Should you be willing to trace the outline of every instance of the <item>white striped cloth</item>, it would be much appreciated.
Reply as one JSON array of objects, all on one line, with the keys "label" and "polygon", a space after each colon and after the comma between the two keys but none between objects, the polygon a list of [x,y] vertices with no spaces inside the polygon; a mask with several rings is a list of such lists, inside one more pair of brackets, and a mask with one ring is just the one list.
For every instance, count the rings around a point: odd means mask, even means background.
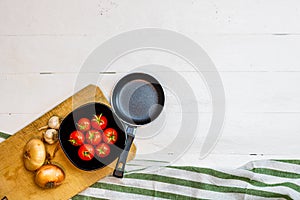
[{"label": "white striped cloth", "polygon": [[156,171],[150,172],[138,172],[126,174],[123,179],[119,179],[112,177],[108,177],[96,183],[76,196],[72,198],[73,200],[82,199],[94,200],[95,199],[215,199],[219,200],[246,199],[300,199],[300,161],[296,160],[261,160],[251,162],[238,169],[226,170],[185,166],[174,166],[164,167]]}]

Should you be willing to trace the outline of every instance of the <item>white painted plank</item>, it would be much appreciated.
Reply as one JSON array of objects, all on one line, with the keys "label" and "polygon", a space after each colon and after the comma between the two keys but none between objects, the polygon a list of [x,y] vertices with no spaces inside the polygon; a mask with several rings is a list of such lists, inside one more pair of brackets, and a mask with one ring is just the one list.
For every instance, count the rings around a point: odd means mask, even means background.
[{"label": "white painted plank", "polygon": [[0,49],[1,73],[28,73],[51,72],[78,72],[82,64],[89,54],[93,50],[99,45],[97,39],[101,41],[101,38],[86,37],[82,36],[78,37],[44,37],[40,36],[34,37],[10,37],[2,36],[0,39],[1,48]]},{"label": "white painted plank", "polygon": [[231,110],[247,112],[300,112],[300,106],[299,102],[300,98],[300,88],[298,87],[300,78],[300,73],[296,72],[270,73],[222,73],[223,84],[224,84],[227,103],[227,110],[230,111]]},{"label": "white painted plank", "polygon": [[[196,35],[191,38],[201,46],[212,60],[219,71],[245,71],[243,72],[264,71],[270,72],[277,71],[300,71],[300,60],[298,59],[300,50],[300,35],[271,36],[267,35],[258,36],[238,35]],[[100,36],[38,36],[28,37],[16,36],[10,37],[4,36],[0,36],[0,68],[1,73],[31,73],[48,72],[67,73],[80,71],[81,67],[92,51],[111,36],[98,35]],[[114,65],[120,65],[113,70],[119,71],[127,71],[127,67],[137,66],[154,63],[164,65],[179,71],[193,71],[192,67],[183,61],[182,59],[171,54],[156,50],[143,50],[127,55],[119,60]],[[208,71],[212,69],[205,69]]]},{"label": "white painted plank", "polygon": [[[251,114],[247,115],[235,115],[231,117],[226,122],[223,134],[214,151],[207,157],[203,159],[199,159],[199,154],[203,138],[199,137],[188,151],[174,163],[180,165],[185,165],[215,167],[223,167],[234,168],[242,165],[251,160],[266,159],[294,159],[299,158],[299,149],[298,140],[299,126],[294,122],[299,121],[300,114],[278,114],[274,120],[274,115],[262,114]],[[24,126],[37,116],[33,114],[12,114],[11,116],[5,115],[0,115],[1,123],[0,127],[2,131],[17,131],[19,127]],[[140,154],[147,152],[147,146],[141,146],[138,138],[135,143],[138,145]],[[288,130],[279,131],[287,124],[290,124]],[[243,119],[241,124],[237,125],[235,123],[239,118]],[[275,126],[263,126],[263,124],[272,124]],[[251,125],[258,128],[248,129]],[[255,119],[259,117],[259,121]],[[249,121],[248,125],[245,121]]]},{"label": "white painted plank", "polygon": [[300,70],[300,63],[298,58],[299,56],[300,39],[299,35],[285,35],[281,36],[271,35],[256,36],[232,35],[225,35],[216,37],[212,36],[204,37],[194,37],[194,40],[205,49],[219,71],[242,71],[246,72],[261,71],[274,72],[291,71],[291,72]]},{"label": "white painted plank", "polygon": [[[273,73],[269,72],[242,73],[236,72],[223,72],[221,76],[225,90],[227,108],[227,112],[300,112],[300,88],[295,86],[300,85],[300,73],[292,72]],[[77,74],[52,74],[48,75],[32,74],[6,75],[0,75],[0,91],[6,95],[2,95],[0,107],[1,113],[38,113],[50,107],[56,103],[71,95],[75,88]],[[210,112],[211,101],[208,98],[207,88],[203,88],[205,84],[199,85],[203,82],[196,73],[189,72],[181,72],[180,74],[187,79],[197,98],[202,112]],[[120,74],[116,75],[104,75],[104,77],[112,77],[104,80],[107,80],[100,85],[105,89],[105,94],[109,97],[111,89]],[[90,84],[87,80],[86,85]],[[22,104],[19,103],[21,100]]]},{"label": "white painted plank", "polygon": [[1,75],[0,82],[1,100],[0,113],[13,113],[36,114],[41,114],[45,112],[64,100],[66,98],[72,95],[74,91],[74,76],[72,73],[71,75],[67,74],[62,76],[56,75],[56,76],[49,74],[42,75],[38,74],[22,74],[18,75]]},{"label": "white painted plank", "polygon": [[[222,155],[226,154],[231,155],[253,155],[282,156],[289,157],[299,155],[299,144],[298,140],[300,129],[299,125],[300,113],[276,113],[271,114],[267,113],[234,113],[227,116],[221,136],[212,154],[217,154]],[[139,154],[147,154],[155,152],[162,149],[175,138],[178,137],[178,129],[181,125],[180,116],[178,112],[173,114],[168,115],[167,122],[161,127],[155,127],[155,124],[145,127],[139,129],[137,134],[136,143],[139,148]],[[9,133],[14,133],[38,117],[40,114],[0,114],[0,130]],[[187,154],[198,154],[197,158],[199,157],[202,144],[207,133],[210,121],[210,115],[206,114],[201,114],[199,121],[196,138],[193,142],[192,146],[188,149]],[[144,138],[149,135],[151,129],[153,136]],[[191,138],[182,138],[187,140]]]},{"label": "white painted plank", "polygon": [[186,1],[174,1],[170,0],[162,2],[157,0],[151,2],[144,0],[125,1],[115,0],[95,0],[87,2],[81,0],[61,2],[57,0],[51,1],[20,1],[2,0],[0,6],[0,25],[1,23],[0,32],[3,35],[13,35],[52,34],[56,35],[67,34],[71,35],[96,34],[112,35],[118,32],[137,28],[138,27],[161,27],[191,34],[208,33],[249,33],[253,34],[262,33],[299,33],[300,27],[297,20],[300,17],[298,1],[294,0],[283,1],[279,0],[274,1],[248,0],[242,2],[237,0],[224,1],[220,0],[208,1],[194,1],[190,0]]},{"label": "white painted plank", "polygon": [[[233,114],[228,114],[224,126],[223,131],[218,141],[216,141],[216,148],[210,153],[217,155],[265,156],[283,157],[287,158],[299,156],[300,148],[298,142],[300,127],[299,128],[300,113],[279,113],[275,114],[259,113],[235,113]],[[152,138],[144,139],[145,140],[139,139],[139,134],[137,134],[136,144],[139,149],[139,153],[143,155],[153,153],[163,149],[174,139],[174,133],[176,137],[182,137],[183,140],[190,140],[189,136],[178,135],[178,121],[172,115],[170,120],[174,122],[164,127],[159,134]],[[187,149],[179,143],[178,146],[182,151],[186,150],[184,155],[193,154],[193,155],[197,154],[197,158],[200,158],[200,151],[209,127],[210,121],[210,115],[202,115],[200,118],[196,137],[191,146]],[[144,130],[140,129],[140,135],[142,135]]]},{"label": "white painted plank", "polygon": [[41,115],[37,114],[28,114],[22,113],[24,114],[0,114],[0,131],[8,134],[12,135],[36,119]]}]

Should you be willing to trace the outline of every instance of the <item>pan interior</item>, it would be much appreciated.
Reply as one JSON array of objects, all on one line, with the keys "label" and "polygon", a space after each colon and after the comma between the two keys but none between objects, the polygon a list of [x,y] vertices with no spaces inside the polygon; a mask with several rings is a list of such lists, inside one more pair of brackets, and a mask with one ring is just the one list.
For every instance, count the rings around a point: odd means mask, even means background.
[{"label": "pan interior", "polygon": [[143,79],[135,79],[129,81],[125,83],[120,87],[118,87],[117,95],[115,99],[116,106],[115,110],[118,116],[128,123],[138,125],[142,125],[150,122],[154,120],[160,113],[162,109],[164,102],[164,95],[161,86],[157,83],[149,82]]}]

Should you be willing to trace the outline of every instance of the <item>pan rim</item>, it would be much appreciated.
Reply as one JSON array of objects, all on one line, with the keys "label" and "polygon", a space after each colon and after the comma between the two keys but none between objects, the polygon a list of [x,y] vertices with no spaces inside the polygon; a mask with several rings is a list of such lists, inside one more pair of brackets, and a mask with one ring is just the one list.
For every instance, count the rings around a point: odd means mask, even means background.
[{"label": "pan rim", "polygon": [[[114,85],[111,91],[111,96],[110,101],[111,99],[111,105],[112,109],[119,119],[120,120],[127,125],[134,127],[137,127],[144,126],[152,122],[157,119],[159,115],[163,112],[165,105],[164,107],[165,101],[165,93],[163,88],[159,81],[154,77],[151,75],[147,73],[141,72],[134,72],[132,73],[128,73],[120,78],[118,80]],[[151,120],[149,120],[144,123],[137,123],[130,117],[126,116],[125,118],[128,118],[129,120],[124,119],[119,113],[124,113],[118,109],[119,105],[116,105],[116,87],[117,89],[119,85],[121,86],[118,88],[123,88],[125,84],[120,85],[122,82],[124,80],[132,76],[136,76],[139,78],[128,79],[131,81],[140,80],[144,81],[154,87],[156,92],[161,94],[162,95],[157,95],[160,100],[158,104],[161,105],[161,109],[159,110],[154,118],[155,119],[148,118]],[[143,78],[143,77],[147,77],[148,78]],[[149,78],[149,80],[146,79]],[[156,88],[158,87],[159,89]]]}]

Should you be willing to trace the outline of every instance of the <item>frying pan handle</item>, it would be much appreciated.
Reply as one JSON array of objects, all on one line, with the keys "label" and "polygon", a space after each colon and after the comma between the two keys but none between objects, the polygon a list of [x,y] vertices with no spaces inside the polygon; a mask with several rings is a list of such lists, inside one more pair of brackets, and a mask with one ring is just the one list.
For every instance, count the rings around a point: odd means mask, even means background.
[{"label": "frying pan handle", "polygon": [[134,135],[135,128],[130,126],[129,125],[126,129],[126,133],[127,137],[124,150],[122,152],[120,156],[116,165],[116,167],[113,173],[113,177],[114,176],[118,178],[123,178],[124,171],[126,162],[130,148],[133,142],[135,136]]}]

